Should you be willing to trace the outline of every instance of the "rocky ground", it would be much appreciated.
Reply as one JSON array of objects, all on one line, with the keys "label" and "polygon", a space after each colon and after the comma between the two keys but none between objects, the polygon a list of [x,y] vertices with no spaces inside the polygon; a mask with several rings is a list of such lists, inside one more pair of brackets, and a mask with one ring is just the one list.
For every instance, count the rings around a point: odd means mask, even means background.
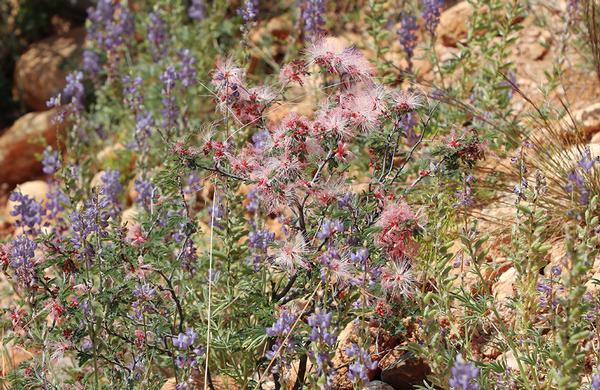
[{"label": "rocky ground", "polygon": [[[44,144],[57,145],[58,134],[65,128],[51,122],[52,111],[47,110],[45,102],[64,87],[65,70],[80,63],[85,31],[81,28],[73,28],[61,34],[49,37],[33,44],[19,57],[14,74],[13,94],[31,111],[0,132],[0,237],[13,235],[14,229],[7,194],[17,185],[23,193],[43,200],[48,190],[38,159]],[[550,71],[561,58],[565,81],[551,98],[556,102],[562,101],[569,105],[575,123],[583,130],[584,138],[578,146],[589,146],[593,157],[600,156],[600,85],[592,67],[582,64],[582,55],[573,47],[564,47],[564,20],[566,1],[549,1],[535,4],[530,16],[521,21],[520,38],[510,57],[516,65],[516,84],[528,95],[535,99],[541,98],[540,87],[545,80],[544,72]],[[371,328],[374,338],[379,341],[370,351],[379,357],[380,365],[372,375],[382,378],[370,384],[369,389],[411,388],[408,384],[424,378],[428,367],[399,348],[410,340],[396,340],[375,324]],[[468,1],[460,1],[444,11],[438,30],[437,52],[444,58],[455,54],[466,35],[466,23],[473,11]],[[513,217],[512,197],[506,196],[475,211],[492,231],[499,232],[490,244],[492,250],[507,240],[506,229]],[[493,283],[492,291],[500,304],[515,294],[516,271],[511,263],[501,257],[499,251],[493,254],[496,260],[486,265],[486,275]],[[293,26],[285,18],[274,18],[261,24],[251,36],[252,41],[260,42],[261,34],[283,34]],[[342,365],[347,358],[343,351],[352,340],[354,323],[350,323],[340,336],[341,341],[334,361]],[[29,356],[27,351],[9,350],[0,363],[0,371],[4,373],[17,362]],[[484,360],[506,359],[503,352],[495,349],[483,339],[476,349]],[[432,81],[432,65],[421,59],[414,64],[420,81]],[[558,240],[551,251],[548,267],[558,262],[564,254],[564,244]],[[403,60],[399,43],[392,41],[388,59],[400,66]],[[364,42],[366,38],[349,30],[338,38],[354,43]],[[459,279],[473,289],[482,288],[464,268],[464,278]],[[490,159],[487,163],[492,169],[508,169],[508,161]],[[516,112],[530,109],[525,100],[518,97],[513,102]],[[337,378],[337,388],[351,388],[342,369]],[[547,21],[544,28],[539,25],[539,12],[543,12]],[[5,284],[0,284],[0,303],[10,298],[3,294]],[[600,261],[596,260],[593,272],[600,277]],[[216,381],[226,388],[226,379],[217,377]],[[174,389],[174,383],[168,382],[162,389]],[[272,46],[272,55],[280,49]],[[507,308],[507,315],[512,315]]]}]

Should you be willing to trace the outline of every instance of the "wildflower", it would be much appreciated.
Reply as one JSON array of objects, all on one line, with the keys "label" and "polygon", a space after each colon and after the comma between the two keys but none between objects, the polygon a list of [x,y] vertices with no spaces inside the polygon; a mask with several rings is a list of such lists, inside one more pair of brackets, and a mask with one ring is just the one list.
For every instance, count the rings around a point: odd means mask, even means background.
[{"label": "wildflower", "polygon": [[179,73],[179,77],[181,80],[181,84],[182,88],[186,88],[197,84],[197,72],[195,67],[197,62],[196,58],[192,55],[189,49],[184,49],[178,52],[178,56],[181,62],[181,68]]},{"label": "wildflower", "polygon": [[153,59],[156,61],[165,56],[167,52],[167,44],[168,36],[166,23],[157,13],[153,12],[149,14],[149,21],[147,31],[147,36]]},{"label": "wildflower", "polygon": [[449,385],[452,390],[479,390],[480,386],[476,382],[480,370],[475,365],[464,360],[461,354],[459,353],[456,358],[454,365],[451,370],[451,376],[449,380]]},{"label": "wildflower", "polygon": [[309,264],[303,259],[307,251],[307,246],[301,233],[297,233],[294,238],[283,243],[282,247],[277,252],[274,257],[274,263],[281,268],[287,271],[291,275],[296,273],[297,268],[309,269]]},{"label": "wildflower", "polygon": [[310,39],[320,36],[324,30],[323,28],[325,23],[324,17],[325,11],[325,0],[302,0],[299,2],[300,10],[300,14],[305,34]]},{"label": "wildflower", "polygon": [[589,147],[586,147],[586,149],[582,157],[578,162],[578,165],[587,173],[589,173],[593,167],[596,162],[600,161],[600,157],[591,158],[591,153]]},{"label": "wildflower", "polygon": [[[266,328],[266,334],[272,338],[276,338],[271,348],[265,355],[267,359],[273,359],[275,363],[273,365],[272,372],[275,373],[280,372],[282,366],[289,367],[292,360],[285,356],[293,353],[296,343],[296,339],[292,333],[292,328],[298,317],[287,309],[283,309],[279,313],[278,317],[272,326]],[[284,347],[282,349],[282,343],[286,343]]]},{"label": "wildflower", "polygon": [[592,376],[591,386],[592,390],[600,390],[600,366],[598,366],[597,368],[596,366],[596,371]]},{"label": "wildflower", "polygon": [[383,88],[376,86],[366,88],[362,87],[356,87],[347,92],[340,97],[340,107],[343,109],[344,115],[353,125],[357,126],[360,130],[368,132],[374,131],[378,127],[380,120],[384,113],[384,95]]},{"label": "wildflower", "polygon": [[293,82],[295,82],[302,86],[304,85],[304,78],[310,74],[307,70],[306,63],[302,60],[295,60],[288,63],[283,66],[280,72],[279,79],[282,84],[287,84]]},{"label": "wildflower", "polygon": [[101,179],[103,184],[102,187],[101,192],[104,197],[110,213],[113,218],[116,217],[120,209],[119,195],[123,189],[123,186],[120,181],[120,172],[115,170],[108,170],[103,174]]},{"label": "wildflower", "polygon": [[258,230],[250,233],[248,237],[248,246],[257,250],[265,252],[270,244],[275,238],[275,233],[267,230]]},{"label": "wildflower", "polygon": [[101,69],[99,56],[96,52],[92,50],[87,49],[83,51],[83,63],[82,67],[85,72],[89,75],[93,77],[99,74]]},{"label": "wildflower", "polygon": [[49,191],[46,195],[46,200],[44,204],[45,210],[47,214],[48,219],[53,219],[57,218],[58,214],[64,210],[64,206],[69,204],[70,201],[67,195],[57,186]]},{"label": "wildflower", "polygon": [[397,91],[391,95],[392,109],[396,112],[401,115],[406,114],[415,110],[423,105],[422,98],[421,96],[411,91]]},{"label": "wildflower", "polygon": [[417,253],[418,245],[414,239],[413,234],[418,227],[417,220],[417,216],[411,209],[409,205],[403,201],[395,203],[388,203],[385,207],[376,225],[382,229],[375,239],[376,244],[385,249],[387,253],[392,259],[399,260],[408,257],[412,257]]},{"label": "wildflower", "polygon": [[339,220],[326,220],[322,223],[321,228],[317,234],[317,238],[321,240],[325,240],[331,236],[336,233],[340,233],[344,231],[344,227],[343,223]]},{"label": "wildflower", "polygon": [[433,36],[435,35],[435,31],[439,23],[441,13],[441,9],[444,4],[444,0],[422,0],[422,16],[425,22],[425,26],[428,32]]},{"label": "wildflower", "polygon": [[366,262],[369,256],[369,252],[367,248],[360,248],[355,252],[353,252],[350,256],[351,261],[358,264],[361,264]]},{"label": "wildflower", "polygon": [[359,80],[370,80],[372,75],[372,70],[369,63],[360,52],[353,48],[347,48],[342,45],[340,41],[333,38],[321,38],[312,43],[306,51],[307,60],[309,65],[315,64],[324,68],[329,72],[335,74],[349,76],[350,79]]},{"label": "wildflower", "polygon": [[337,340],[337,336],[331,331],[332,313],[318,309],[308,319],[308,324],[311,328],[310,339],[313,343],[313,349],[309,352],[315,364],[317,375],[322,378],[324,378],[324,382],[320,382],[320,388],[328,389],[332,387],[333,367],[331,356]]},{"label": "wildflower", "polygon": [[56,172],[61,166],[60,161],[60,156],[58,152],[53,150],[49,145],[43,152],[42,163],[43,169],[42,169],[44,173],[50,175]]},{"label": "wildflower", "polygon": [[164,72],[160,74],[160,79],[163,83],[162,95],[162,100],[163,108],[161,112],[163,119],[163,126],[169,126],[174,125],[179,115],[179,109],[176,104],[176,98],[173,90],[177,81],[180,76],[173,65],[169,65]]},{"label": "wildflower", "polygon": [[372,360],[370,355],[367,351],[355,344],[353,344],[345,350],[347,357],[354,358],[353,362],[349,365],[348,370],[347,377],[354,383],[360,382],[365,383],[369,382],[368,372],[376,369],[378,365],[378,362]]},{"label": "wildflower", "polygon": [[133,79],[129,76],[125,76],[122,78],[123,90],[123,94],[125,103],[134,113],[138,113],[143,107],[144,98],[141,92],[142,81],[143,81],[141,76],[137,76]]},{"label": "wildflower", "polygon": [[400,260],[398,261],[392,261],[382,268],[381,284],[381,288],[386,295],[397,299],[403,296],[411,295],[414,288],[415,280],[410,264],[405,260]]},{"label": "wildflower", "polygon": [[411,15],[404,14],[401,19],[401,25],[397,32],[398,37],[401,45],[405,53],[408,64],[408,70],[412,69],[412,60],[415,48],[417,44],[417,37],[415,33],[418,29],[415,16]]},{"label": "wildflower", "polygon": [[256,21],[257,17],[259,13],[259,0],[244,0],[244,3],[241,9],[238,10],[238,14],[241,15],[244,22],[248,23]]},{"label": "wildflower", "polygon": [[173,338],[173,345],[177,348],[181,350],[186,350],[193,346],[195,342],[197,337],[197,333],[193,329],[189,328],[185,333],[180,333],[177,337]]},{"label": "wildflower", "polygon": [[205,17],[205,7],[204,0],[191,0],[190,6],[188,8],[188,16],[193,19],[198,20],[203,20]]},{"label": "wildflower", "polygon": [[9,200],[15,203],[10,214],[18,218],[15,224],[18,227],[22,227],[27,228],[26,232],[32,234],[39,232],[39,226],[45,213],[41,205],[34,199],[17,191],[13,191],[9,196]]},{"label": "wildflower", "polygon": [[33,259],[35,255],[35,251],[37,247],[37,243],[31,240],[24,235],[20,235],[11,241],[11,247],[9,259],[11,268],[13,268],[15,272],[15,278],[22,284],[26,286],[31,286],[34,280],[35,272],[34,263]]},{"label": "wildflower", "polygon": [[150,210],[150,205],[155,195],[156,191],[156,187],[149,181],[141,179],[136,179],[134,182],[134,189],[137,194],[136,198],[133,200],[137,203],[143,206],[146,210]]}]

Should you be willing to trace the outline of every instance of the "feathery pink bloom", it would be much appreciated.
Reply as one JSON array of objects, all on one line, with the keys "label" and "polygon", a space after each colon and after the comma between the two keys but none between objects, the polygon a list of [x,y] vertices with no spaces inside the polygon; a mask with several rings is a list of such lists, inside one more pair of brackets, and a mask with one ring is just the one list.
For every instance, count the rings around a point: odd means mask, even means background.
[{"label": "feathery pink bloom", "polygon": [[385,114],[385,103],[384,99],[385,95],[383,88],[379,86],[371,84],[360,84],[340,96],[340,106],[344,111],[344,115],[351,123],[359,128],[363,131],[372,131],[376,129],[380,122],[380,118]]},{"label": "feathery pink bloom", "polygon": [[291,275],[295,274],[299,268],[305,269],[309,269],[310,265],[306,262],[304,258],[307,252],[307,245],[301,233],[299,231],[296,236],[285,242],[275,255],[274,260],[274,264]]},{"label": "feathery pink bloom", "polygon": [[422,106],[423,102],[422,96],[410,91],[404,91],[394,91],[390,97],[392,108],[395,112],[402,114],[413,111]]},{"label": "feathery pink bloom", "polygon": [[371,78],[372,74],[372,68],[370,64],[357,49],[345,47],[339,39],[329,37],[319,39],[312,43],[306,52],[307,59],[309,64],[316,64],[326,69],[328,72],[344,76],[354,80],[367,80]]},{"label": "feathery pink bloom", "polygon": [[403,296],[411,295],[414,289],[415,279],[409,262],[405,260],[401,260],[397,261],[392,261],[382,268],[381,288],[385,295],[397,299]]},{"label": "feathery pink bloom", "polygon": [[376,225],[382,229],[377,235],[375,240],[376,244],[384,249],[389,257],[394,260],[401,260],[405,258],[410,258],[415,256],[418,250],[418,244],[414,238],[414,232],[418,225],[417,216],[406,202],[402,201],[399,202],[386,204],[382,213]]}]

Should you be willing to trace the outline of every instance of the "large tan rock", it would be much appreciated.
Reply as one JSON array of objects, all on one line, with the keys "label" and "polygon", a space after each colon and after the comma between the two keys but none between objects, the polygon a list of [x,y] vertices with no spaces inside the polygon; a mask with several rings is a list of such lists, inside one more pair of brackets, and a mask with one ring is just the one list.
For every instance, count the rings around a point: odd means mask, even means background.
[{"label": "large tan rock", "polygon": [[44,141],[50,145],[56,145],[57,135],[58,131],[64,128],[65,124],[56,124],[52,122],[52,118],[56,115],[56,110],[41,112],[29,113],[20,118],[6,131],[0,137],[0,184],[7,183],[5,184],[14,185],[23,182],[42,173],[42,166],[35,155],[43,152],[44,146],[37,141]]},{"label": "large tan rock", "polygon": [[53,36],[33,44],[21,56],[17,61],[15,66],[13,95],[34,110],[45,110],[48,99],[59,93],[64,88],[66,75],[72,70],[77,68],[82,49],[86,31],[82,28],[77,28],[63,35]]},{"label": "large tan rock", "polygon": [[430,369],[424,361],[411,353],[400,348],[396,348],[384,357],[383,357],[379,364],[381,371],[381,380],[385,383],[390,385],[395,389],[400,389],[405,390],[413,389],[415,385],[422,384],[423,380],[429,375]]},{"label": "large tan rock", "polygon": [[467,37],[468,27],[468,23],[473,13],[473,7],[468,1],[462,1],[443,12],[440,17],[440,21],[436,31],[438,36],[445,46],[456,47],[458,42],[462,41]]}]

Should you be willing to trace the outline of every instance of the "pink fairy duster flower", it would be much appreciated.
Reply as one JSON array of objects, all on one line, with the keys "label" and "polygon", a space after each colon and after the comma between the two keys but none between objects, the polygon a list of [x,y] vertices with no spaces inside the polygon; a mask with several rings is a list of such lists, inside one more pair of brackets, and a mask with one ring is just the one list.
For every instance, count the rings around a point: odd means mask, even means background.
[{"label": "pink fairy duster flower", "polygon": [[411,267],[408,261],[404,260],[397,261],[390,261],[382,270],[381,284],[382,292],[387,296],[397,299],[403,296],[407,296],[411,295],[413,290],[414,290],[415,280]]},{"label": "pink fairy duster flower", "polygon": [[341,141],[339,141],[334,155],[335,159],[339,161],[344,162],[353,158],[353,154],[349,149],[349,145]]},{"label": "pink fairy duster flower", "polygon": [[337,201],[338,197],[343,194],[347,192],[347,186],[344,182],[342,178],[332,179],[312,189],[312,192],[315,198],[321,203],[326,205],[331,203]]},{"label": "pink fairy duster flower", "polygon": [[404,114],[415,110],[423,105],[423,100],[422,96],[414,92],[401,90],[393,92],[390,97],[391,105],[392,110],[400,114]]},{"label": "pink fairy duster flower", "polygon": [[310,65],[315,64],[325,68],[329,73],[337,74],[349,79],[358,80],[366,80],[371,78],[372,74],[372,67],[364,57],[356,48],[346,48],[338,38],[326,37],[317,40],[310,45],[306,52],[307,60]]},{"label": "pink fairy duster flower", "polygon": [[274,264],[286,271],[291,275],[295,274],[299,268],[305,269],[309,269],[310,265],[305,260],[305,256],[308,251],[307,245],[301,233],[299,231],[294,237],[284,243],[274,256]]},{"label": "pink fairy duster flower", "polygon": [[304,86],[304,78],[309,75],[306,63],[302,60],[295,60],[283,66],[280,72],[279,78],[281,83],[285,85],[292,82],[297,82],[300,86]]},{"label": "pink fairy duster flower", "polygon": [[240,87],[244,85],[245,73],[244,69],[234,66],[232,58],[229,58],[224,61],[220,61],[217,65],[216,69],[213,73],[211,83],[219,92],[225,88],[230,89],[236,87]]},{"label": "pink fairy duster flower", "polygon": [[386,251],[387,255],[394,260],[401,260],[405,258],[410,258],[416,255],[418,249],[418,245],[414,238],[414,232],[418,226],[417,216],[406,202],[401,201],[399,202],[386,204],[382,213],[376,224],[382,230],[375,236],[375,243]]},{"label": "pink fairy duster flower", "polygon": [[338,107],[330,109],[324,110],[319,113],[317,118],[313,124],[313,132],[317,135],[323,136],[332,135],[348,139],[354,136],[348,119],[344,111]]},{"label": "pink fairy duster flower", "polygon": [[352,264],[345,259],[332,259],[327,266],[328,273],[330,282],[336,285],[340,288],[344,288],[354,279],[355,269]]},{"label": "pink fairy duster flower", "polygon": [[340,106],[344,111],[345,117],[353,124],[363,131],[370,132],[376,129],[380,122],[380,118],[384,115],[385,111],[384,97],[385,95],[383,88],[379,86],[362,84],[353,88],[340,96]]},{"label": "pink fairy duster flower", "polygon": [[342,52],[341,59],[342,57],[341,67],[345,76],[355,80],[371,80],[373,73],[373,68],[367,59],[355,48],[347,48]]}]

